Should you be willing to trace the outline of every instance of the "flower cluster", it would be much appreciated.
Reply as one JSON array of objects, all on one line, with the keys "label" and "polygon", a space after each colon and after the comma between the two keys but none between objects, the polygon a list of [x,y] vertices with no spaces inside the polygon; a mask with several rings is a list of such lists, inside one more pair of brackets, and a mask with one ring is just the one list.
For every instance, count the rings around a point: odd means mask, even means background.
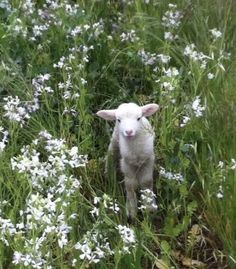
[{"label": "flower cluster", "polygon": [[96,263],[100,262],[100,260],[106,257],[114,254],[108,241],[108,238],[104,237],[99,231],[92,231],[86,233],[82,241],[75,244],[75,249],[80,251],[81,254],[79,255],[79,259],[87,261],[89,264]]},{"label": "flower cluster", "polygon": [[10,5],[9,0],[2,0],[0,4],[0,8],[3,9],[7,10],[9,12],[13,12],[11,4]]},{"label": "flower cluster", "polygon": [[216,186],[216,197],[219,199],[223,199],[224,197],[224,190],[226,186],[227,182],[227,177],[228,177],[230,172],[232,171],[236,171],[236,159],[232,158],[228,163],[221,161],[220,160],[216,168],[217,172],[217,174],[213,176],[215,180],[213,184],[217,185]]},{"label": "flower cluster", "polygon": [[156,53],[153,53],[147,52],[143,49],[141,50],[139,50],[138,55],[141,59],[141,61],[142,61],[144,65],[148,66],[148,65],[152,66],[152,65],[156,64],[157,58],[157,57]]},{"label": "flower cluster", "polygon": [[206,55],[202,52],[198,52],[196,49],[195,43],[194,45],[193,43],[191,44],[186,46],[184,50],[184,55],[190,58],[193,62],[197,62],[200,63],[200,68],[202,69],[206,69],[207,63],[208,60],[212,58]]},{"label": "flower cluster", "polygon": [[[229,59],[230,55],[230,54],[225,52],[222,50],[216,53],[213,51],[208,54],[210,55],[207,55],[202,52],[198,52],[196,48],[196,45],[192,43],[193,44],[187,45],[184,49],[184,55],[188,57],[192,62],[197,63],[198,63],[200,67],[202,70],[206,70],[208,65],[213,62],[215,66],[220,68],[221,70],[225,71],[225,69],[222,62],[225,60]],[[208,73],[207,76],[210,80],[214,78],[216,76],[212,73]],[[217,38],[220,36],[218,32]],[[216,34],[213,30],[213,32],[216,36]],[[218,57],[216,56],[218,53]]]},{"label": "flower cluster", "polygon": [[35,11],[35,2],[34,2],[30,0],[27,0],[23,2],[21,6],[21,7],[25,13],[25,14],[30,15],[34,13]]},{"label": "flower cluster", "polygon": [[6,130],[1,126],[0,127],[0,132],[1,136],[0,145],[0,153],[2,153],[5,148],[7,143],[8,143],[8,140],[9,132]]},{"label": "flower cluster", "polygon": [[49,267],[45,267],[46,263],[46,260],[42,258],[41,257],[41,252],[40,252],[33,254],[32,253],[26,254],[22,254],[21,252],[15,251],[13,257],[13,261],[11,262],[15,265],[21,264],[25,266],[26,267],[30,266],[31,267],[36,269],[43,268],[47,268]]},{"label": "flower cluster", "polygon": [[[68,56],[62,56],[57,63],[53,64],[53,67],[62,71],[63,73],[63,81],[58,82],[57,86],[62,92],[62,97],[65,101],[65,106],[63,114],[70,114],[75,117],[78,113],[76,109],[76,105],[77,101],[80,96],[79,89],[87,84],[87,80],[81,75],[77,80],[79,80],[75,85],[72,75],[72,70],[76,71],[83,74],[83,70],[85,66],[89,61],[88,55],[89,51],[94,49],[92,45],[88,47],[84,45],[77,48],[78,47],[69,48]],[[74,64],[80,58],[80,64]]]},{"label": "flower cluster", "polygon": [[89,36],[89,40],[91,38],[97,39],[104,31],[104,23],[102,19],[97,22],[90,24],[86,24],[78,25],[68,31],[68,35],[67,38],[71,37],[74,39],[81,35],[86,34]]},{"label": "flower cluster", "polygon": [[164,54],[160,54],[147,52],[143,49],[138,51],[138,55],[145,66],[149,66],[152,67],[153,71],[152,76],[154,81],[159,84],[161,92],[161,96],[166,98],[168,101],[168,103],[175,103],[176,101],[176,94],[174,90],[179,86],[179,82],[180,74],[179,70],[175,67],[168,67],[169,62],[170,64],[171,57],[168,55]]},{"label": "flower cluster", "polygon": [[28,0],[26,1],[20,2],[19,7],[18,7],[25,16],[26,18],[34,16],[34,20],[28,21],[29,25],[30,26],[26,27],[21,20],[17,18],[17,19],[13,25],[14,26],[9,28],[9,32],[15,35],[22,36],[32,42],[37,42],[43,37],[44,33],[46,33],[53,27],[51,26],[56,26],[60,27],[62,24],[62,20],[60,16],[60,11],[63,10],[64,14],[71,17],[76,15],[80,10],[78,4],[69,4],[68,1],[60,1],[56,0],[56,1],[47,0],[42,6],[42,8],[38,8],[34,1]]},{"label": "flower cluster", "polygon": [[178,9],[177,11],[177,6],[174,4],[168,4],[169,10],[165,12],[165,13],[162,18],[162,24],[167,30],[164,34],[164,36],[165,40],[172,41],[176,39],[178,39],[178,34],[177,36],[176,31],[180,25],[181,21],[182,17],[183,19],[183,14]]},{"label": "flower cluster", "polygon": [[216,196],[218,199],[222,199],[224,197],[224,193],[222,185],[219,185],[219,188],[217,193]]},{"label": "flower cluster", "polygon": [[158,207],[156,203],[156,196],[153,192],[153,191],[149,189],[145,189],[140,191],[141,195],[140,196],[141,207],[140,205],[139,209],[144,210],[156,210]]},{"label": "flower cluster", "polygon": [[27,108],[24,105],[23,107],[22,103],[17,95],[15,98],[11,96],[8,96],[3,99],[6,103],[3,107],[5,111],[5,112],[4,116],[8,118],[9,120],[13,122],[17,122],[21,124],[21,127],[25,122],[26,120],[30,118],[29,112]]},{"label": "flower cluster", "polygon": [[94,205],[93,209],[90,212],[93,217],[98,217],[100,213],[101,212],[99,211],[104,209],[112,212],[116,214],[120,211],[120,209],[117,203],[111,199],[111,197],[104,193],[102,197],[98,197],[96,196],[95,195],[93,203]]},{"label": "flower cluster", "polygon": [[139,38],[136,33],[135,30],[130,30],[130,31],[125,33],[123,32],[120,36],[122,42],[126,42],[125,41],[133,43],[139,40]]},{"label": "flower cluster", "polygon": [[[160,84],[161,92],[162,96],[167,96],[173,102],[175,102],[175,100],[171,93],[178,85],[178,81],[179,73],[178,69],[174,67],[168,67],[170,68],[165,67],[170,63],[171,58],[169,55],[153,53],[146,52],[143,48],[142,50],[139,50],[138,55],[141,59],[142,62],[147,66],[153,66],[153,77],[155,81],[155,82]],[[161,69],[161,65],[163,66]]]},{"label": "flower cluster", "polygon": [[[14,225],[10,219],[7,219],[0,216],[0,240],[7,246],[9,246],[10,242],[9,244],[8,238],[15,235],[17,233],[16,229]],[[0,214],[2,213],[0,210]]]},{"label": "flower cluster", "polygon": [[180,125],[180,127],[182,127],[186,126],[186,125],[191,119],[192,114],[193,116],[194,117],[199,118],[203,116],[203,112],[206,110],[206,106],[202,106],[201,103],[200,97],[198,96],[197,95],[193,102],[189,105],[186,105],[185,108],[187,112],[186,111],[186,115],[183,116],[182,121]]},{"label": "flower cluster", "polygon": [[[94,207],[90,210],[90,214],[91,214],[95,221],[91,230],[86,233],[80,241],[75,244],[74,248],[80,252],[79,259],[88,263],[88,264],[97,263],[106,257],[114,255],[115,251],[111,249],[111,246],[109,242],[110,236],[111,227],[107,226],[106,219],[109,213],[117,214],[120,210],[120,209],[117,203],[111,199],[111,197],[104,193],[101,197],[95,196],[93,200]],[[75,265],[77,261],[76,259]]]},{"label": "flower cluster", "polygon": [[[90,212],[90,213],[94,219],[94,224],[90,231],[87,232],[80,241],[75,244],[74,248],[80,252],[79,259],[89,264],[97,263],[106,257],[113,255],[118,252],[120,254],[125,254],[130,253],[135,248],[136,244],[136,239],[135,234],[133,229],[121,225],[117,225],[111,221],[108,217],[110,212],[110,216],[118,213],[120,209],[116,201],[110,198],[107,194],[103,194],[101,197],[95,196],[93,202],[94,206]],[[118,244],[114,246],[114,250],[111,247],[110,239],[114,237],[119,236]],[[113,231],[117,231],[115,235]],[[76,259],[75,265],[77,261]]]},{"label": "flower cluster", "polygon": [[203,110],[204,112],[206,108],[200,104],[201,101],[199,96],[196,96],[195,100],[193,101],[192,106],[191,106],[195,116],[198,118],[202,116],[203,116]]},{"label": "flower cluster", "polygon": [[169,180],[177,181],[178,182],[182,182],[184,179],[183,175],[180,173],[175,173],[168,171],[164,170],[166,169],[162,167],[160,167],[159,173],[161,177],[163,177]]},{"label": "flower cluster", "polygon": [[17,36],[21,36],[25,38],[27,37],[28,31],[27,27],[24,24],[20,18],[16,18],[13,23],[9,29],[11,31],[12,35],[16,37]]},{"label": "flower cluster", "polygon": [[[69,177],[63,174],[62,172],[69,168],[76,168],[81,166],[85,166],[87,159],[85,155],[79,155],[77,147],[68,148],[63,139],[56,139],[51,136],[47,131],[43,131],[39,133],[39,138],[33,141],[32,145],[24,146],[21,150],[22,155],[15,157],[11,158],[12,169],[17,171],[21,173],[26,173],[30,176],[33,186],[40,189],[44,187],[45,180],[53,183],[50,189],[59,193],[61,188],[61,183],[66,183],[71,182],[72,186],[74,186],[74,178]],[[44,148],[49,155],[45,161],[41,161],[41,155],[35,147],[42,145],[44,143]]]},{"label": "flower cluster", "polygon": [[169,55],[153,53],[148,52],[143,49],[142,49],[138,51],[138,55],[141,59],[144,65],[148,66],[152,66],[158,64],[156,63],[168,64],[170,62],[171,58]]},{"label": "flower cluster", "polygon": [[154,81],[159,84],[161,92],[160,90],[161,97],[162,96],[166,100],[169,105],[171,103],[174,104],[176,103],[176,98],[178,94],[178,91],[175,90],[178,89],[180,81],[180,76],[181,78],[179,71],[176,67],[169,67],[167,70],[164,66],[162,69],[162,76],[158,77],[159,78]]},{"label": "flower cluster", "polygon": [[44,93],[53,93],[53,91],[51,87],[47,85],[47,81],[48,82],[50,78],[50,74],[46,74],[44,75],[40,75],[32,79],[32,85],[34,89],[33,95],[33,99],[30,101],[21,101],[18,96],[12,97],[14,96],[8,96],[3,99],[6,103],[3,107],[5,111],[5,112],[4,116],[8,118],[10,121],[14,122],[19,123],[21,127],[22,127],[31,116],[30,114],[36,111],[40,108],[40,96]]},{"label": "flower cluster", "polygon": [[221,37],[222,37],[222,32],[221,32],[215,28],[210,30],[209,30],[212,35],[212,36],[214,40],[214,41]]},{"label": "flower cluster", "polygon": [[[2,242],[8,244],[7,236],[17,236],[16,240],[20,240],[23,245],[20,251],[15,249],[13,260],[13,264],[22,264],[26,266],[32,266],[32,268],[44,268],[45,263],[50,264],[50,258],[52,254],[44,251],[44,245],[48,244],[52,241],[57,242],[59,248],[63,248],[68,245],[68,237],[71,227],[68,223],[69,220],[74,218],[75,214],[67,215],[70,210],[70,200],[80,188],[80,180],[73,176],[68,174],[69,170],[86,165],[86,156],[79,155],[77,147],[68,148],[63,139],[55,139],[47,131],[42,131],[37,138],[29,145],[22,148],[22,155],[11,158],[12,169],[28,176],[28,178],[32,183],[32,191],[26,200],[26,207],[20,212],[21,222],[13,225],[10,220],[1,218],[0,233]],[[40,235],[39,237],[28,238],[32,234],[36,234]],[[38,150],[41,149],[42,153]]]},{"label": "flower cluster", "polygon": [[53,93],[53,89],[49,86],[46,83],[50,80],[51,76],[50,74],[43,74],[45,75],[40,74],[40,75],[32,79],[32,84],[34,88],[34,96],[37,101],[35,102],[38,102],[38,97],[42,95],[44,93]]},{"label": "flower cluster", "polygon": [[123,242],[123,247],[121,252],[126,253],[130,253],[130,252],[136,245],[136,237],[133,229],[130,228],[124,225],[118,225],[117,228]]}]

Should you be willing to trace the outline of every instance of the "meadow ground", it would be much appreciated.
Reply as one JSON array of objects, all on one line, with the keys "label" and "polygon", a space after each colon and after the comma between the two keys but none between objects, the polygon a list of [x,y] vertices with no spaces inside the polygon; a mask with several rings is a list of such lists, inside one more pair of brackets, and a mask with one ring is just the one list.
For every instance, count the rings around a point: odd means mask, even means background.
[{"label": "meadow ground", "polygon": [[[187,268],[236,268],[236,101],[236,64],[235,60],[236,40],[236,4],[234,0],[174,0],[170,2],[162,0],[80,1],[54,0],[27,1],[17,0],[1,0],[0,5],[0,164],[0,268],[136,268],[148,269]],[[159,208],[153,215],[141,210],[134,224],[128,224],[125,212],[125,194],[123,189],[122,176],[114,171],[107,178],[104,173],[104,161],[113,125],[96,117],[95,112],[101,109],[116,108],[120,103],[133,101],[141,105],[152,102],[160,104],[161,110],[151,119],[156,135],[155,147],[156,157],[154,183]]]}]

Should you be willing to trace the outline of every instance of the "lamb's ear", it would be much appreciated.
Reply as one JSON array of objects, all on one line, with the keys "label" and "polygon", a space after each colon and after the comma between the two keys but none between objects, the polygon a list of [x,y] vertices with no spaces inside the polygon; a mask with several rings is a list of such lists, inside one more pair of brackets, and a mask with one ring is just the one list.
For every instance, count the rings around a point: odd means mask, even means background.
[{"label": "lamb's ear", "polygon": [[152,115],[153,114],[159,109],[159,105],[155,104],[148,104],[146,105],[145,105],[141,107],[143,115],[143,116],[147,117]]},{"label": "lamb's ear", "polygon": [[101,110],[96,113],[96,115],[106,120],[111,120],[109,121],[116,120],[116,114],[115,116],[116,110],[116,109],[112,110]]}]

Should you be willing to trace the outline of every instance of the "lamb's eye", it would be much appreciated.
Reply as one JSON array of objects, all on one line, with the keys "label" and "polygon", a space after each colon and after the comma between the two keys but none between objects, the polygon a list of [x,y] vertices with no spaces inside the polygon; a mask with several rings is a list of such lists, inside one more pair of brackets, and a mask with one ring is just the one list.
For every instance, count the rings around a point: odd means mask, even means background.
[{"label": "lamb's eye", "polygon": [[122,121],[119,119],[116,120],[120,123]]},{"label": "lamb's eye", "polygon": [[140,117],[136,119],[138,120],[136,121],[138,121],[142,118]]}]

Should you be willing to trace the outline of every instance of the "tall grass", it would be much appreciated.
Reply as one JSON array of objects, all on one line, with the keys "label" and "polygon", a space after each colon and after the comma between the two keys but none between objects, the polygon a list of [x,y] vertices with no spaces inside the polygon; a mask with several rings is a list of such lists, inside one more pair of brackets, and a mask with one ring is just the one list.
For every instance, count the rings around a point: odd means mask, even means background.
[{"label": "tall grass", "polygon": [[[0,49],[1,55],[0,80],[0,162],[0,268],[108,268],[236,268],[236,207],[235,200],[236,142],[234,136],[236,131],[235,54],[235,17],[236,7],[233,1],[209,0],[143,1],[139,0],[123,1],[6,1],[0,2]],[[158,202],[157,213],[140,212],[135,224],[128,224],[125,212],[125,196],[121,174],[113,168],[108,179],[104,172],[104,161],[113,125],[100,121],[94,113],[103,108],[114,108],[123,102],[134,102],[141,104],[156,102],[161,106],[161,112],[151,120],[156,133],[155,149],[156,155],[154,183]]]}]

